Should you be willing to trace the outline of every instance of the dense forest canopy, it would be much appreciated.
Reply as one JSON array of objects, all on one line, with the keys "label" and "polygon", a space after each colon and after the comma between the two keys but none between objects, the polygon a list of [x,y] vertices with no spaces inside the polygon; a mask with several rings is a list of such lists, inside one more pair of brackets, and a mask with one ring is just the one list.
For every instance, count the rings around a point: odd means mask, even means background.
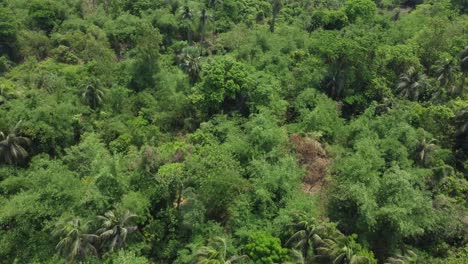
[{"label": "dense forest canopy", "polygon": [[462,0],[0,0],[0,263],[296,263],[375,264],[418,263],[468,264],[468,1]]}]

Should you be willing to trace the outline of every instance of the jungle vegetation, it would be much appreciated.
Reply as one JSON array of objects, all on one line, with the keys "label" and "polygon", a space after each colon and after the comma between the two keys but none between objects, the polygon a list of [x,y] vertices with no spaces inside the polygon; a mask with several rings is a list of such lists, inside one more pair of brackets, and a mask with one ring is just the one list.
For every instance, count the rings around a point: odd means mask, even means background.
[{"label": "jungle vegetation", "polygon": [[107,263],[124,264],[175,263],[324,263],[345,264],[409,263],[468,264],[468,1],[459,0],[1,0],[0,9],[0,263]]}]

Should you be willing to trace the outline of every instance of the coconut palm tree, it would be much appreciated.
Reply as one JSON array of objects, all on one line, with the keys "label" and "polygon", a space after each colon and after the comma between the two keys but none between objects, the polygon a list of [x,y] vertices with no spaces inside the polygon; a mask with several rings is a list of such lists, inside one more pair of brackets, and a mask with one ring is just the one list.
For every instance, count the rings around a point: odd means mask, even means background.
[{"label": "coconut palm tree", "polygon": [[305,261],[308,261],[309,251],[312,250],[313,240],[314,242],[314,236],[317,232],[317,225],[316,220],[312,219],[308,220],[299,221],[296,225],[297,230],[289,239],[286,243],[286,245],[291,245],[295,249],[299,250],[302,254]]},{"label": "coconut palm tree", "polygon": [[317,259],[329,259],[330,263],[337,264],[366,264],[371,262],[368,257],[356,255],[352,248],[350,247],[349,242],[347,237],[341,235],[336,238],[330,239],[322,239],[319,235],[314,235],[314,242],[316,245]]},{"label": "coconut palm tree", "polygon": [[459,120],[460,120],[458,128],[458,132],[461,133],[463,133],[468,132],[468,107],[465,107],[458,112],[456,116],[458,121]]},{"label": "coconut palm tree", "polygon": [[82,98],[84,103],[89,106],[94,110],[96,110],[102,103],[104,99],[104,92],[102,88],[101,87],[99,80],[94,78],[89,78],[84,81],[83,85],[82,85],[84,90],[82,94]]},{"label": "coconut palm tree", "polygon": [[22,161],[29,155],[26,149],[31,143],[30,139],[26,137],[19,136],[18,137],[16,133],[18,128],[22,121],[19,121],[13,129],[6,135],[0,131],[0,159],[4,162],[8,164],[16,164]]},{"label": "coconut palm tree", "polygon": [[405,255],[397,255],[393,257],[389,257],[386,261],[385,264],[408,264],[417,263],[417,256],[413,251],[409,250],[408,250]]},{"label": "coconut palm tree", "polygon": [[275,30],[275,26],[276,18],[280,11],[283,5],[282,0],[272,0],[271,4],[272,6],[272,20],[270,26],[270,31],[273,33]]},{"label": "coconut palm tree", "polygon": [[113,211],[108,211],[102,216],[97,216],[102,222],[102,228],[96,231],[99,236],[105,243],[109,243],[109,247],[110,251],[114,251],[115,249],[119,249],[125,246],[126,240],[128,235],[135,232],[137,230],[137,226],[130,225],[131,221],[137,217],[137,215],[133,214],[127,210],[117,217]]},{"label": "coconut palm tree", "polygon": [[83,224],[79,217],[74,219],[68,219],[61,221],[56,224],[55,229],[51,232],[55,236],[60,237],[60,240],[56,246],[56,248],[60,254],[67,257],[71,262],[75,259],[85,259],[90,256],[97,256],[97,251],[94,245],[98,239],[98,235],[90,234],[86,233],[86,224]]},{"label": "coconut palm tree", "polygon": [[421,94],[425,89],[429,87],[429,84],[426,75],[417,71],[414,67],[410,67],[406,72],[400,75],[399,80],[397,87],[397,92],[402,96],[407,98],[411,100],[418,100]]},{"label": "coconut palm tree", "polygon": [[289,261],[284,264],[305,264],[307,263],[303,255],[300,251],[293,249],[292,251],[291,249],[290,259]]},{"label": "coconut palm tree", "polygon": [[436,143],[435,145],[436,140],[434,139],[427,140],[426,138],[423,138],[419,144],[418,159],[419,162],[423,165],[427,165],[428,161],[429,154],[436,148]]},{"label": "coconut palm tree", "polygon": [[248,259],[248,257],[244,255],[240,256],[235,256],[227,257],[227,245],[226,240],[220,237],[216,237],[211,240],[207,246],[204,246],[197,250],[195,258],[196,259],[195,263],[200,264],[228,264],[240,262],[244,261]]},{"label": "coconut palm tree", "polygon": [[444,87],[449,95],[454,95],[457,91],[455,83],[455,69],[454,69],[452,61],[448,59],[444,59],[446,60],[442,60],[438,61],[435,67],[435,71],[437,76],[437,79],[442,87]]}]

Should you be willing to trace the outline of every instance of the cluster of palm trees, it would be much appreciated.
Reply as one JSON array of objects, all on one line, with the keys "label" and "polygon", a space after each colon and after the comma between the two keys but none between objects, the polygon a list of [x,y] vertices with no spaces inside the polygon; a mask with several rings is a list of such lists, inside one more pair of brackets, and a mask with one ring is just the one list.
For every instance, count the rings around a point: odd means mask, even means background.
[{"label": "cluster of palm trees", "polygon": [[[373,263],[369,257],[358,255],[356,244],[353,239],[346,236],[334,228],[329,228],[313,219],[298,221],[295,225],[296,231],[285,244],[293,247],[293,261],[289,263],[298,263],[302,264],[313,263],[352,264],[364,264]],[[387,264],[406,264],[417,263],[417,256],[412,250],[408,250],[402,255],[397,255],[387,258],[384,263]]]},{"label": "cluster of palm trees", "polygon": [[[330,230],[319,224],[314,219],[297,222],[299,223],[295,224],[297,230],[285,244],[293,248],[289,264],[323,263],[346,264],[351,264],[372,263],[368,257],[357,255],[351,244],[351,240],[336,230],[327,238],[321,238]],[[227,251],[227,244],[225,239],[220,237],[216,237],[209,241],[208,245],[200,248],[196,251],[194,263],[201,264],[219,264],[244,263],[249,261],[249,257],[245,255],[229,255]]]},{"label": "cluster of palm trees", "polygon": [[[328,263],[339,264],[364,264],[373,263],[369,257],[359,255],[359,249],[353,239],[344,235],[335,228],[331,228],[324,225],[313,219],[299,221],[294,225],[296,231],[285,244],[292,248],[290,261],[286,263],[291,264]],[[200,248],[195,252],[195,257],[193,263],[200,264],[218,264],[249,263],[249,257],[245,255],[228,255],[226,239],[219,237],[214,237],[207,245]],[[417,262],[417,255],[409,249],[404,255],[396,255],[386,259],[385,264],[409,264]]]},{"label": "cluster of palm trees", "polygon": [[126,244],[126,240],[128,235],[136,232],[137,226],[131,224],[133,220],[138,216],[131,213],[127,210],[117,216],[113,211],[108,211],[102,216],[97,216],[101,223],[101,228],[94,233],[88,233],[90,222],[84,222],[79,218],[69,218],[58,222],[52,232],[53,235],[60,238],[56,248],[59,254],[66,257],[69,261],[73,261],[77,259],[85,259],[91,256],[98,257],[99,251],[114,251],[123,248]]},{"label": "cluster of palm trees", "polygon": [[[438,61],[434,68],[435,77],[440,86],[445,89],[445,90],[449,96],[455,96],[461,94],[465,88],[465,81],[468,76],[468,45],[459,53],[458,64],[458,68],[455,64],[455,60],[445,59]],[[431,86],[428,78],[425,74],[413,67],[410,67],[407,71],[399,76],[399,81],[397,85],[397,91],[401,97],[405,97],[411,100],[419,100],[424,92]],[[458,85],[456,81],[458,76],[460,76],[460,84]]]},{"label": "cluster of palm trees", "polygon": [[319,224],[315,219],[303,220],[295,224],[296,231],[285,244],[291,246],[298,252],[297,263],[317,263],[352,264],[371,263],[371,260],[367,257],[358,255],[354,250],[350,244],[350,240],[345,236],[336,230],[330,234],[323,225]]},{"label": "cluster of palm trees", "polygon": [[[180,8],[180,15],[182,19],[183,26],[186,30],[186,38],[189,43],[192,43],[192,37],[193,29],[192,27],[194,19],[194,13],[190,7],[186,5]],[[199,39],[200,43],[203,43],[204,41],[205,34],[206,28],[211,17],[208,13],[206,9],[205,8],[201,10],[198,20],[198,27]],[[216,2],[216,3],[220,0],[214,2]]]}]

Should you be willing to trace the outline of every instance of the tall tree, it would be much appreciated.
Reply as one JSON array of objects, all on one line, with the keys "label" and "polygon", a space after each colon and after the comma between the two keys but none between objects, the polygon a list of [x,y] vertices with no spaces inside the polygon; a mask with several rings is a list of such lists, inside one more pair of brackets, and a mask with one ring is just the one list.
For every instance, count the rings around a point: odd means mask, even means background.
[{"label": "tall tree", "polygon": [[0,15],[1,13],[0,20],[0,57],[3,55],[7,55],[10,60],[16,60],[18,56],[17,29],[15,23],[15,14],[9,8],[0,7]]},{"label": "tall tree", "polygon": [[186,5],[181,8],[181,17],[183,21],[183,26],[185,27],[186,31],[186,37],[188,42],[190,43],[191,41],[192,23],[193,15],[192,11],[189,6]]},{"label": "tall tree", "polygon": [[81,219],[76,218],[74,219],[68,219],[57,223],[54,230],[52,231],[53,235],[60,237],[60,240],[56,247],[60,254],[64,255],[71,261],[78,259],[85,259],[91,256],[97,256],[97,251],[94,245],[98,239],[98,235],[90,234],[86,233],[86,224],[82,223]]},{"label": "tall tree", "polygon": [[8,164],[16,164],[24,160],[29,155],[26,149],[31,143],[30,139],[26,137],[19,136],[16,134],[18,128],[22,121],[19,121],[13,129],[5,137],[4,133],[0,132],[0,157],[2,161]]},{"label": "tall tree", "polygon": [[204,41],[206,27],[209,17],[208,13],[207,13],[206,9],[202,9],[199,19],[199,26],[200,42],[203,43]]},{"label": "tall tree", "polygon": [[128,235],[133,233],[137,230],[137,226],[131,225],[131,221],[138,216],[126,210],[125,212],[120,215],[116,216],[114,212],[110,211],[106,212],[103,216],[97,216],[102,222],[102,227],[97,232],[99,236],[104,242],[109,244],[109,250],[114,251],[115,249],[119,249],[125,246],[127,237]]},{"label": "tall tree", "polygon": [[275,29],[276,18],[280,11],[283,5],[282,0],[272,0],[271,4],[272,8],[272,20],[270,26],[270,30],[272,33],[276,30]]}]

